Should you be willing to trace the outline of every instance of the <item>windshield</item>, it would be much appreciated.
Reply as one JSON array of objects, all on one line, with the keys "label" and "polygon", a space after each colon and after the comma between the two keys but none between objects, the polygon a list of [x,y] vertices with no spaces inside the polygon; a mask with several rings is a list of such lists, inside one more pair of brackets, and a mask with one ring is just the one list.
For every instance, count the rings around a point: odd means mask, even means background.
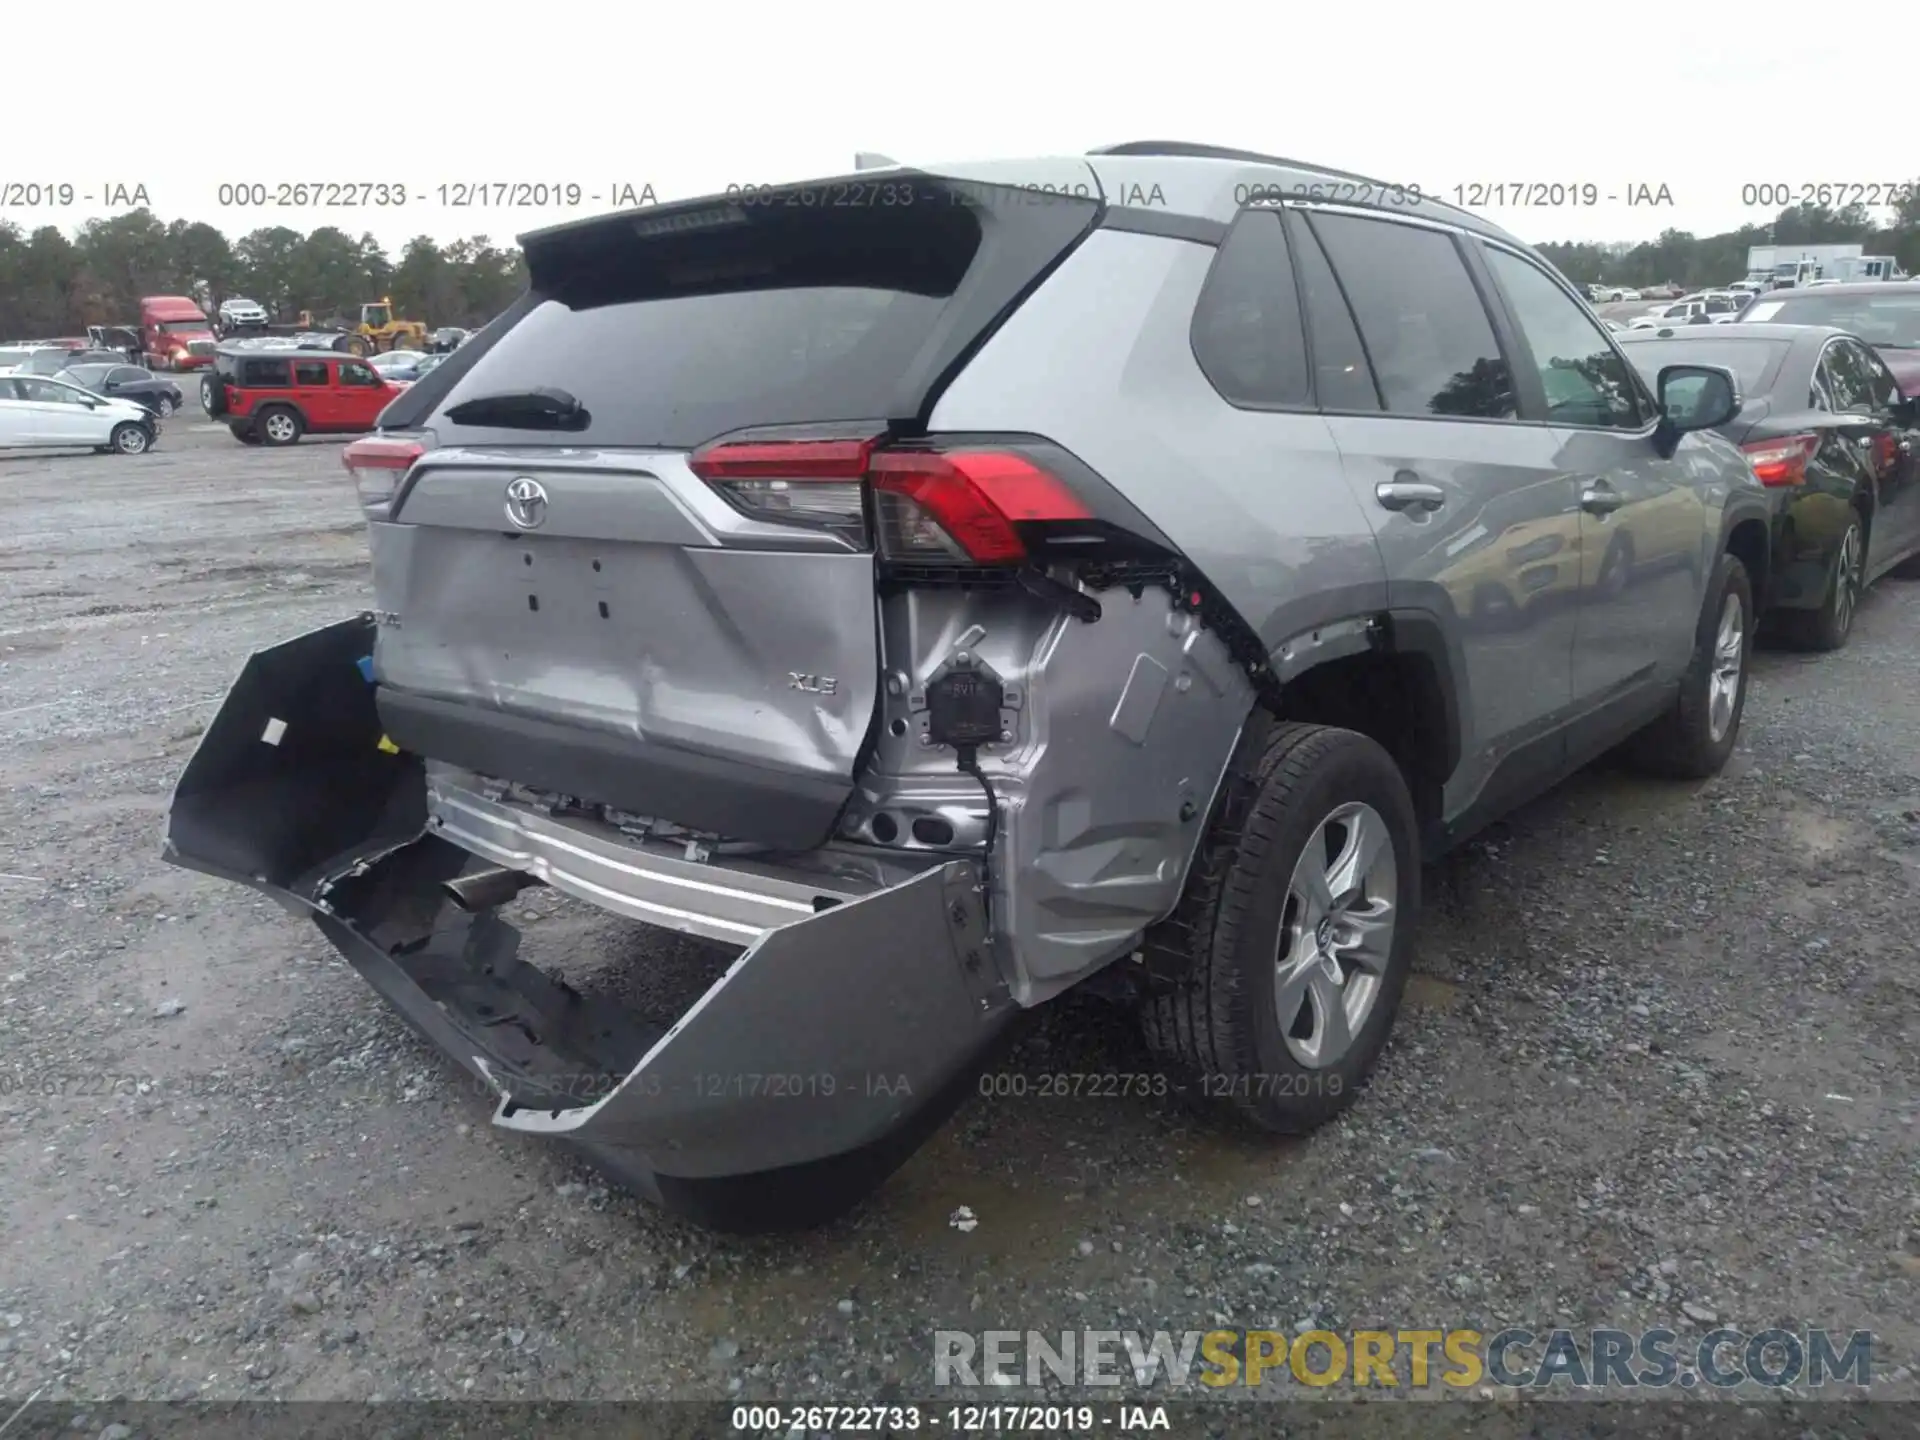
[{"label": "windshield", "polygon": [[1801,293],[1763,300],[1749,307],[1741,316],[1742,322],[1769,322],[1785,324],[1832,326],[1847,330],[1879,348],[1920,348],[1920,294],[1891,293],[1883,294],[1821,294]]},{"label": "windshield", "polygon": [[193,320],[181,320],[160,322],[156,328],[163,334],[204,333],[208,327],[207,323],[203,318]]},{"label": "windshield", "polygon": [[1628,343],[1622,348],[1650,386],[1657,386],[1659,372],[1664,366],[1680,364],[1722,366],[1735,372],[1743,395],[1750,399],[1769,392],[1792,342],[1778,339],[1721,339],[1718,333],[1723,327],[1711,327],[1716,333],[1713,341],[1661,341]]},{"label": "windshield", "polygon": [[364,311],[364,323],[370,326],[378,328],[388,324],[390,312],[383,306],[367,306]]},{"label": "windshield", "polygon": [[46,376],[54,375],[64,368],[72,357],[71,351],[62,348],[35,351],[30,354],[23,363],[22,368],[30,373]]},{"label": "windshield", "polygon": [[23,349],[0,349],[0,367],[16,366],[25,362],[31,352]]}]

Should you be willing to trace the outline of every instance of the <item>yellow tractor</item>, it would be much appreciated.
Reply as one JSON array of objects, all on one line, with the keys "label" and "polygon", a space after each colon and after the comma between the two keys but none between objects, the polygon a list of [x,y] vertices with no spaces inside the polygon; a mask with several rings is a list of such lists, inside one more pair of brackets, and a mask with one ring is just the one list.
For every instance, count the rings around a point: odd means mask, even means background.
[{"label": "yellow tractor", "polygon": [[[360,305],[357,326],[350,319],[341,323],[346,333],[333,348],[360,355],[407,349],[424,351],[427,347],[427,328],[425,323],[395,318],[390,297]],[[321,330],[328,327],[315,325],[311,311],[301,311],[297,322],[302,330]]]}]

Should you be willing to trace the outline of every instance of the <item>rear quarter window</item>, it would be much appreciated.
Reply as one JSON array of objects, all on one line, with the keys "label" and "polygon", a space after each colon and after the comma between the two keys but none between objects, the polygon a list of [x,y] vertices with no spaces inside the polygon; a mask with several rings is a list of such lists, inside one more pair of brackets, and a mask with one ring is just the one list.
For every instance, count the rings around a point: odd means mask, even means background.
[{"label": "rear quarter window", "polygon": [[285,359],[247,358],[241,361],[239,367],[239,384],[248,388],[285,388],[292,384],[291,368]]},{"label": "rear quarter window", "polygon": [[1298,296],[1280,215],[1272,211],[1249,211],[1240,217],[1219,249],[1196,304],[1191,334],[1195,357],[1215,389],[1233,405],[1254,408],[1303,406],[1309,399],[1309,378]]}]

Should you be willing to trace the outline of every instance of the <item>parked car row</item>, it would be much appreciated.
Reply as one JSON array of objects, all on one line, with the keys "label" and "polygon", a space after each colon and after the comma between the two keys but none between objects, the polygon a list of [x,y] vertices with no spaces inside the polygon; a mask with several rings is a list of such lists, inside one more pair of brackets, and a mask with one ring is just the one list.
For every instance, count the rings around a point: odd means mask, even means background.
[{"label": "parked car row", "polygon": [[1620,337],[1628,357],[1649,381],[1669,365],[1722,366],[1739,381],[1740,408],[1713,429],[1743,450],[1755,475],[1774,495],[1770,518],[1771,578],[1763,598],[1769,628],[1782,640],[1810,649],[1833,650],[1846,644],[1863,590],[1888,571],[1920,578],[1920,399],[1905,394],[1887,362],[1855,333],[1825,325],[1743,320],[1732,327],[1635,329]]}]

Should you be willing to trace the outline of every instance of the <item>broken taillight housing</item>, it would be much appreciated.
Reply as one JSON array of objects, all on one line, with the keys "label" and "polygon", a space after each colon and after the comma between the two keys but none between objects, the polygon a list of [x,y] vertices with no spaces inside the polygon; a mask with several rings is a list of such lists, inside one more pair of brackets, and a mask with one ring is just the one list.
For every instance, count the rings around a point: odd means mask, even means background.
[{"label": "broken taillight housing", "polygon": [[376,435],[364,437],[349,444],[342,453],[343,464],[354,477],[361,505],[369,519],[384,519],[401,479],[427,447],[416,440]]},{"label": "broken taillight housing", "polygon": [[[1024,523],[1092,519],[1088,506],[1063,479],[1017,448],[985,445],[884,447],[876,440],[804,440],[721,442],[695,453],[690,468],[744,513],[760,519],[832,529],[863,545],[870,542],[884,559],[982,565],[1019,564],[1029,557],[1019,526]],[[871,493],[873,534],[868,534],[867,494]]]}]

